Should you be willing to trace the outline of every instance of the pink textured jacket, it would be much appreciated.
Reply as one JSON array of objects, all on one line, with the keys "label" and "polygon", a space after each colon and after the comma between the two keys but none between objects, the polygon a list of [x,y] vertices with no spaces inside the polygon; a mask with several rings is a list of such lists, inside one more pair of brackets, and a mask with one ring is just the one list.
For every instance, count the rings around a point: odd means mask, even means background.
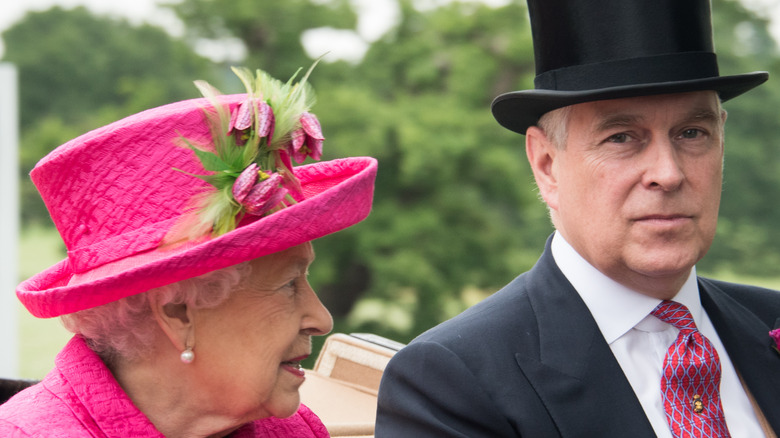
[{"label": "pink textured jacket", "polygon": [[[35,437],[58,438],[101,437],[132,438],[139,437],[164,437],[138,408],[136,408],[99,357],[88,347],[83,339],[76,335],[55,358],[55,367],[42,382],[19,393],[0,407],[0,438]],[[284,419],[270,418],[256,421],[245,425],[229,436],[240,438],[278,438],[301,437],[328,438],[329,434],[317,416],[302,404],[298,411],[291,417]]]}]

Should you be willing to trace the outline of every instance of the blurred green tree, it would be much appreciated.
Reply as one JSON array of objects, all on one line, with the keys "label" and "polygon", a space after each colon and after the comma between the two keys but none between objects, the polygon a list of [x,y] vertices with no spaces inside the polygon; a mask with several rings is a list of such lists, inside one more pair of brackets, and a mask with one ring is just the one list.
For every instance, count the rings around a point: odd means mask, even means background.
[{"label": "blurred green tree", "polygon": [[[366,253],[356,259],[369,263],[372,280],[365,296],[368,302],[401,307],[409,316],[407,325],[399,326],[380,319],[365,319],[356,314],[351,320],[368,331],[394,330],[392,337],[404,340],[464,309],[471,302],[466,293],[475,290],[487,295],[533,264],[550,228],[543,205],[537,200],[530,172],[524,158],[522,138],[499,128],[490,114],[489,104],[500,88],[511,89],[533,83],[532,49],[524,2],[515,2],[497,10],[477,3],[452,3],[432,10],[418,11],[410,1],[401,1],[401,22],[383,38],[373,44],[351,80],[339,88],[365,87],[371,97],[351,100],[321,99],[323,115],[334,135],[349,135],[346,140],[333,140],[332,151],[339,155],[362,152],[380,158],[380,173],[374,210],[364,229],[354,231]],[[341,92],[336,88],[329,88],[327,94]],[[330,109],[336,102],[345,107]]]},{"label": "blurred green tree", "polygon": [[[512,0],[495,9],[477,2],[452,2],[421,10],[414,0],[399,0],[400,20],[380,39],[372,43],[362,62],[320,63],[311,79],[320,98],[314,109],[325,131],[325,159],[362,155],[376,156],[380,163],[373,213],[361,224],[317,241],[318,259],[312,268],[312,282],[336,318],[336,330],[376,332],[404,342],[494,291],[534,264],[551,229],[545,208],[538,198],[524,152],[524,138],[499,127],[490,114],[490,101],[502,92],[533,88],[534,68],[532,44],[525,0]],[[22,78],[23,132],[23,167],[27,170],[48,150],[79,133],[148,107],[197,95],[192,79],[207,79],[227,93],[241,90],[223,65],[212,64],[194,54],[183,40],[171,37],[162,30],[94,16],[82,9],[56,9],[30,15],[5,33],[6,60],[19,64]],[[702,273],[730,271],[773,276],[780,274],[780,211],[772,202],[780,196],[780,154],[773,141],[780,124],[772,109],[780,104],[780,84],[774,80],[726,105],[729,116],[721,223],[713,249],[699,266]],[[283,2],[258,2],[247,0],[184,0],[170,6],[186,24],[186,40],[238,38],[248,52],[243,64],[284,79],[312,63],[301,42],[302,33],[321,27],[355,30],[357,17],[349,0],[291,0]],[[760,69],[780,72],[777,46],[767,31],[767,23],[734,0],[713,0],[715,40],[723,75]]]},{"label": "blurred green tree", "polygon": [[[353,67],[343,62],[318,66],[312,80],[318,91],[317,113],[327,134],[325,158],[372,154],[381,161],[373,212],[364,224],[319,240],[318,261],[311,270],[321,296],[338,320],[348,316],[361,298],[392,307],[404,293],[411,297],[408,308],[410,324],[391,334],[402,340],[465,307],[462,290],[492,291],[534,262],[538,248],[550,230],[543,206],[537,201],[520,138],[498,128],[488,110],[491,99],[500,89],[533,83],[532,49],[524,2],[516,1],[498,10],[479,4],[456,3],[425,12],[418,11],[410,1],[401,1],[402,19],[383,39],[373,43],[363,61]],[[268,70],[280,77],[288,77],[295,69],[311,62],[300,45],[300,34],[323,24],[351,30],[355,25],[353,13],[341,19],[328,18],[327,13],[343,13],[345,2],[294,1],[282,6],[231,3],[230,9],[220,0],[187,0],[173,7],[185,22],[192,38],[238,36],[248,49],[247,64]],[[353,326],[387,334],[383,321],[353,320]]]},{"label": "blurred green tree", "polygon": [[83,7],[68,9],[54,7],[46,11],[29,13],[2,34],[6,48],[3,60],[16,64],[20,79],[21,168],[22,180],[22,219],[47,221],[48,215],[34,188],[26,176],[39,159],[60,144],[84,132],[136,112],[165,103],[198,96],[192,80],[214,78],[215,69],[210,61],[198,55],[182,40],[174,38],[162,29],[148,25],[135,26],[123,20],[96,16]]},{"label": "blurred green tree", "polygon": [[[525,1],[515,0],[495,9],[477,2],[452,2],[422,10],[414,0],[399,0],[399,22],[369,49],[363,60],[353,67],[344,63],[319,66],[314,79],[320,97],[316,110],[326,130],[326,158],[365,154],[377,157],[380,163],[373,213],[363,224],[320,240],[318,261],[311,273],[318,290],[340,324],[348,330],[367,330],[405,341],[497,289],[534,263],[551,228],[544,206],[536,198],[535,186],[524,156],[523,138],[500,128],[491,117],[488,105],[495,96],[506,91],[533,88],[534,69],[532,44]],[[767,107],[773,107],[779,87],[771,83],[727,106],[733,117],[729,124],[722,226],[711,254],[701,264],[702,273],[730,270],[776,275],[780,241],[776,224],[780,211],[766,201],[775,198],[780,187],[777,152],[771,147],[771,137],[780,127]],[[262,15],[241,3],[226,13],[221,0],[184,0],[185,20],[193,35],[234,36],[243,40],[249,51],[247,62],[275,70],[279,56],[300,63],[284,65],[288,72],[275,72],[283,77],[308,61],[299,45],[300,32],[324,24],[297,12],[283,15],[264,8]],[[767,32],[767,23],[734,0],[715,0],[713,7],[716,44],[724,74],[777,67],[777,46]],[[332,27],[351,28],[353,15],[349,20],[323,20]],[[329,11],[341,11],[343,2],[320,2],[319,6]],[[252,35],[285,34],[285,40],[262,39],[263,46]],[[258,15],[274,17],[253,23]]]},{"label": "blurred green tree", "polygon": [[193,39],[209,39],[238,38],[245,46],[247,54],[243,64],[251,68],[261,68],[275,77],[287,78],[300,67],[309,65],[311,61],[306,54],[300,38],[305,30],[323,27],[330,27],[344,29],[355,29],[357,21],[357,16],[348,0],[331,0],[327,1],[307,0],[288,0],[276,2],[248,0],[185,0],[169,5],[185,23],[187,31]]},{"label": "blurred green tree", "polygon": [[722,196],[718,234],[709,253],[698,265],[702,273],[712,275],[727,273],[768,277],[777,277],[780,273],[780,229],[776,224],[780,223],[780,209],[773,200],[780,199],[780,152],[775,139],[780,131],[780,122],[773,108],[780,108],[780,83],[778,79],[780,64],[777,44],[768,32],[769,22],[746,9],[741,2],[734,0],[715,0],[713,4],[713,21],[715,45],[722,74],[737,74],[757,70],[769,70],[770,80],[758,88],[723,105],[728,112],[724,177],[724,188]]}]

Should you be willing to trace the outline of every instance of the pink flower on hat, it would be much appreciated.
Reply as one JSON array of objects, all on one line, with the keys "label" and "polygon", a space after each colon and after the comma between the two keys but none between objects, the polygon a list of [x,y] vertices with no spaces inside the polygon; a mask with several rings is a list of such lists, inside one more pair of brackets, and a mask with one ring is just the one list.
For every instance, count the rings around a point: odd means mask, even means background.
[{"label": "pink flower on hat", "polygon": [[282,181],[282,176],[278,173],[274,173],[269,175],[261,172],[261,175],[266,177],[255,183],[249,191],[247,195],[241,203],[247,213],[252,215],[261,216],[268,212],[278,205],[283,199],[288,191],[281,185]]},{"label": "pink flower on hat", "polygon": [[254,109],[257,113],[256,119],[257,125],[254,129],[254,133],[259,138],[267,138],[267,143],[271,142],[275,124],[275,118],[273,110],[269,104],[262,99],[258,99],[248,95],[248,97],[231,113],[231,117],[228,128],[228,135],[235,134],[236,143],[240,146],[246,144],[249,138],[255,119]]},{"label": "pink flower on hat", "polygon": [[322,153],[322,146],[324,138],[320,124],[317,118],[314,114],[307,112],[301,113],[300,122],[301,127],[293,131],[291,140],[292,144],[292,155],[296,162],[300,164],[305,160],[307,156],[311,156],[315,160],[320,160]]},{"label": "pink flower on hat", "polygon": [[266,137],[269,144],[271,142],[275,126],[275,117],[272,109],[270,105],[264,101],[260,101],[258,105],[258,124],[256,128],[257,134],[260,137]]},{"label": "pink flower on hat", "polygon": [[232,192],[234,198],[240,205],[247,196],[249,192],[255,184],[258,178],[260,169],[256,163],[252,163],[238,176],[233,185]]},{"label": "pink flower on hat", "polygon": [[251,163],[239,176],[235,181],[232,188],[232,193],[234,198],[244,209],[246,213],[259,216],[269,211],[279,204],[287,193],[287,190],[281,185],[282,181],[282,176],[278,173],[267,173],[261,170],[256,163]]},{"label": "pink flower on hat", "polygon": [[780,353],[780,328],[776,328],[778,329],[771,330],[769,333],[770,337],[774,340],[774,343],[773,348]]},{"label": "pink flower on hat", "polygon": [[255,98],[248,96],[232,113],[228,129],[228,134],[232,133],[234,129],[240,131],[250,128],[252,124],[253,113],[253,109]]}]

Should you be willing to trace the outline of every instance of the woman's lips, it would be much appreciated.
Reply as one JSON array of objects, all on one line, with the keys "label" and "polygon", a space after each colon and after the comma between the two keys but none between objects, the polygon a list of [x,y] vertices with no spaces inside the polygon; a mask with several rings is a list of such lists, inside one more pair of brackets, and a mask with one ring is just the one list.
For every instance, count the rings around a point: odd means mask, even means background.
[{"label": "woman's lips", "polygon": [[305,372],[300,362],[308,357],[308,355],[304,355],[281,363],[281,367],[292,374],[302,378],[305,377]]}]

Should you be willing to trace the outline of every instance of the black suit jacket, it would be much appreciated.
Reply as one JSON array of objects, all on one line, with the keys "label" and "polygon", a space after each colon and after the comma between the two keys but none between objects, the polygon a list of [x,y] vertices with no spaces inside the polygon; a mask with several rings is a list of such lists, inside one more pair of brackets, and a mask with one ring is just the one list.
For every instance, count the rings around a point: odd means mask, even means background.
[{"label": "black suit jacket", "polygon": [[[532,270],[520,276],[500,291],[456,317],[426,332],[396,354],[385,370],[379,391],[376,438],[397,437],[655,437],[654,432],[639,402],[585,304],[554,262],[548,241],[545,252]],[[701,300],[735,366],[775,431],[780,431],[780,355],[774,350],[768,333],[780,320],[780,292],[699,278]]]}]

